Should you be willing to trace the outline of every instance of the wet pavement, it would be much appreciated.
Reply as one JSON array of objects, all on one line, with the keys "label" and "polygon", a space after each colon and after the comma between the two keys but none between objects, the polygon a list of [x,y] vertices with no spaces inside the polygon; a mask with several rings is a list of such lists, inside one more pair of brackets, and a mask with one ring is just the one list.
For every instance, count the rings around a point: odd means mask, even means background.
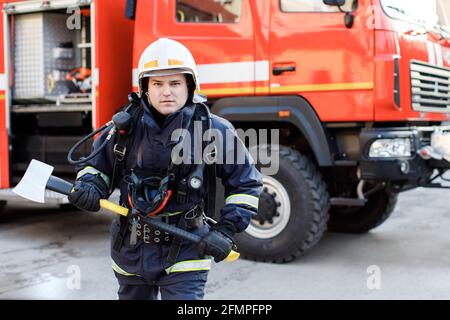
[{"label": "wet pavement", "polygon": [[[327,233],[319,244],[308,254],[294,262],[282,265],[249,261],[241,259],[235,263],[213,264],[206,290],[205,299],[413,299],[450,299],[450,226],[449,191],[417,189],[401,195],[397,208],[390,219],[378,228],[365,235],[351,235]],[[111,269],[109,253],[109,229],[113,215],[107,212],[91,213],[70,210],[62,211],[56,206],[41,207],[25,200],[9,205],[0,215],[0,299],[116,299],[117,284]]]}]

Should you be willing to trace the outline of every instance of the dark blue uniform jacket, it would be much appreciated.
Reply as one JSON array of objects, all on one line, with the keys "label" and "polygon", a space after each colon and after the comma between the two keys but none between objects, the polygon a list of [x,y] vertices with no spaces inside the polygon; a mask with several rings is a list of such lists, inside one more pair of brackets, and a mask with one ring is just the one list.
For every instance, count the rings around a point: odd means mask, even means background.
[{"label": "dark blue uniform jacket", "polygon": [[[236,232],[242,232],[248,225],[252,215],[257,213],[258,199],[262,189],[262,176],[253,163],[250,155],[240,139],[231,123],[220,117],[212,114],[212,127],[215,138],[218,133],[222,136],[217,139],[217,155],[216,174],[221,179],[225,192],[225,204],[220,212],[219,224],[225,221],[234,225]],[[193,162],[198,161],[198,154],[194,155],[194,132],[195,124],[193,120],[195,108],[201,108],[196,104],[188,104],[178,111],[166,117],[165,121],[159,125],[146,102],[142,102],[144,110],[136,121],[134,126],[132,140],[124,171],[119,173],[118,186],[121,192],[121,204],[127,205],[127,183],[123,177],[130,174],[131,170],[139,160],[143,170],[150,176],[165,176],[171,160],[172,149],[176,146],[181,139],[176,130],[188,127],[189,134],[186,139],[190,138],[191,146],[190,164],[183,164],[177,178],[181,179],[188,176],[193,168]],[[100,175],[109,186],[113,173],[115,157],[113,150],[115,142],[112,138],[104,150],[78,170],[78,179],[88,181],[95,175]],[[207,183],[205,181],[199,190],[191,190],[187,202],[182,203],[178,202],[176,196],[171,197],[166,206],[164,212],[172,213],[189,209],[199,202],[205,195]],[[93,150],[99,147],[108,133],[104,132],[93,144]]]}]

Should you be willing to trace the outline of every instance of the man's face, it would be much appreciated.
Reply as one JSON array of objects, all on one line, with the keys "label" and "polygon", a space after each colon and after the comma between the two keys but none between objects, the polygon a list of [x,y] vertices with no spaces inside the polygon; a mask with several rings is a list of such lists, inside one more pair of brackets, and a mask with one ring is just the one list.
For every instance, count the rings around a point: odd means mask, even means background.
[{"label": "man's face", "polygon": [[187,82],[184,74],[174,74],[176,75],[160,76],[149,77],[148,92],[147,94],[150,104],[160,113],[164,115],[169,115],[181,109],[186,103],[188,96],[188,91]]}]

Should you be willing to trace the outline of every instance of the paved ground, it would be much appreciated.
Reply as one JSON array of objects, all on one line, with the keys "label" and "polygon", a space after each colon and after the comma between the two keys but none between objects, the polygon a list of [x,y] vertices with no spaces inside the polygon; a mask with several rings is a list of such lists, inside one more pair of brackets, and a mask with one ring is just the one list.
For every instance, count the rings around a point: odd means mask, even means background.
[{"label": "paved ground", "polygon": [[[393,215],[385,224],[365,235],[348,235],[328,233],[314,250],[299,260],[283,265],[260,263],[242,260],[232,264],[222,263],[212,265],[205,299],[450,299],[450,212],[449,205],[450,191],[419,189],[402,194],[397,208]],[[25,201],[13,205],[0,215],[0,299],[116,299],[116,282],[110,267],[108,235],[111,213],[95,214],[79,212],[62,212],[56,207],[39,208]]]}]

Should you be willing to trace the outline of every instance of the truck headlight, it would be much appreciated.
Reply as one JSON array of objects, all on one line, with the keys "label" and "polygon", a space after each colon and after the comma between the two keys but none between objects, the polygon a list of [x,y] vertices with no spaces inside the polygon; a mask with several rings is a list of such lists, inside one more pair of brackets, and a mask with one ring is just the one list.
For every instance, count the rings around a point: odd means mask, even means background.
[{"label": "truck headlight", "polygon": [[374,141],[371,145],[369,151],[369,158],[386,158],[411,157],[411,142],[409,138],[396,138],[392,139],[379,139]]}]

